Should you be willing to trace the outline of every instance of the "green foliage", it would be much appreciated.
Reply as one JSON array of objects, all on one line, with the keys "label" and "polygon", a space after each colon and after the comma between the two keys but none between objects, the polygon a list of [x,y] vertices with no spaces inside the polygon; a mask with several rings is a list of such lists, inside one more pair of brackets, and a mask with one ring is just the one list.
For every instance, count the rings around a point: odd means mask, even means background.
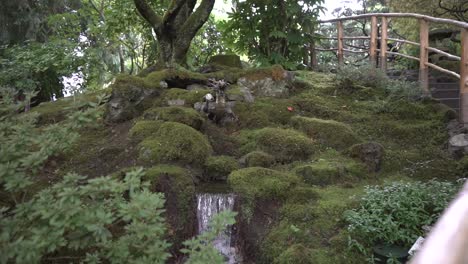
[{"label": "green foliage", "polygon": [[99,103],[91,105],[95,107],[89,109],[84,112],[76,111],[70,115],[67,122],[60,124],[51,125],[39,130],[35,126],[37,114],[25,114],[21,115],[17,114],[17,110],[21,109],[21,105],[13,105],[7,100],[8,94],[2,94],[4,100],[0,101],[0,136],[0,144],[2,147],[0,150],[0,183],[6,191],[13,194],[13,200],[17,199],[15,193],[22,193],[25,189],[33,184],[31,174],[35,175],[45,162],[51,157],[69,148],[73,142],[78,136],[76,129],[80,128],[98,118],[100,111],[96,108]]},{"label": "green foliage", "polygon": [[380,243],[395,244],[408,247],[415,241],[418,236],[424,235],[423,226],[428,225],[433,225],[447,206],[449,202],[460,188],[460,184],[433,180],[426,182],[396,182],[382,186],[366,186],[365,193],[361,199],[359,208],[347,211],[345,214],[345,218],[348,223],[348,228],[352,238],[366,245],[371,245],[374,243]]},{"label": "green foliage", "polygon": [[[162,195],[149,192],[141,183],[142,169],[127,174],[124,182],[108,177],[104,177],[88,180],[84,177],[73,174],[66,175],[62,181],[49,188],[43,190],[26,203],[19,205],[12,212],[12,216],[1,219],[2,233],[2,243],[5,247],[7,254],[2,254],[2,262],[14,259],[18,263],[31,262],[39,262],[42,258],[49,261],[54,259],[52,253],[70,251],[71,257],[94,263],[104,260],[115,262],[149,261],[156,263],[164,263],[169,256],[166,250],[169,246],[162,238],[165,233],[163,211],[164,199]],[[114,237],[111,227],[119,222],[125,224],[124,233],[118,237]],[[122,193],[129,191],[129,200],[125,200]],[[83,250],[87,252],[86,257],[78,253]]]},{"label": "green foliage", "polygon": [[226,38],[226,42],[233,46],[236,51],[247,54],[250,60],[260,65],[280,64],[289,69],[294,68],[302,62],[304,52],[303,47],[313,41],[313,30],[315,21],[323,7],[319,6],[323,1],[319,0],[293,1],[289,0],[259,1],[235,1],[235,8],[229,15],[229,20],[222,24]]},{"label": "green foliage", "polygon": [[2,57],[0,60],[0,86],[5,86],[12,87],[19,91],[21,90],[26,92],[38,91],[35,101],[42,102],[49,101],[54,97],[63,97],[63,86],[60,79],[63,76],[67,76],[73,73],[80,63],[84,63],[81,59],[73,56],[73,46],[62,40],[58,40],[45,43],[30,42],[23,45],[17,45],[9,47],[0,47],[0,53]]},{"label": "green foliage", "polygon": [[340,89],[351,92],[356,89],[360,86],[375,88],[382,90],[384,90],[389,81],[385,73],[375,68],[371,63],[358,67],[353,65],[349,65],[343,66],[339,68],[337,74],[335,75],[335,79]]},{"label": "green foliage", "polygon": [[163,162],[184,162],[196,165],[203,165],[206,159],[212,152],[212,148],[205,136],[193,128],[183,124],[172,122],[164,122],[151,136],[146,138],[139,144],[140,152],[139,158],[144,162],[153,164]]},{"label": "green foliage", "polygon": [[199,31],[192,41],[189,51],[187,55],[187,62],[189,66],[194,67],[198,67],[206,65],[210,57],[219,54],[225,53],[231,50],[224,44],[222,33],[219,27],[219,23],[212,14],[207,21]]}]

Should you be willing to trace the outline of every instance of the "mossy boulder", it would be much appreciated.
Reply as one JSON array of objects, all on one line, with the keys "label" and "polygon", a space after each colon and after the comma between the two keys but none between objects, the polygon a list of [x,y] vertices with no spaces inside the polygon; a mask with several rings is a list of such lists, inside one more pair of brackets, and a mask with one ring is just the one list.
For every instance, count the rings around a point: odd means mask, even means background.
[{"label": "mossy boulder", "polygon": [[244,167],[263,167],[267,168],[274,164],[275,160],[275,158],[271,155],[262,151],[253,151],[243,156],[240,160],[240,164]]},{"label": "mossy boulder", "polygon": [[204,176],[205,180],[226,180],[228,175],[233,171],[239,169],[239,165],[236,159],[232,157],[228,156],[211,156],[205,161],[204,168]]},{"label": "mossy boulder", "polygon": [[229,183],[235,192],[248,199],[272,199],[281,200],[286,198],[290,190],[299,183],[299,179],[296,175],[260,167],[251,167],[234,171],[229,175],[228,180]]},{"label": "mossy boulder", "polygon": [[296,117],[291,118],[291,123],[293,127],[304,132],[308,135],[313,137],[319,140],[324,146],[331,147],[338,149],[343,149],[360,142],[360,140],[351,128],[351,127],[346,124],[332,120],[326,120],[315,118],[311,118],[299,116],[294,116]]},{"label": "mossy boulder", "polygon": [[157,120],[159,121],[149,120],[143,120],[136,122],[129,132],[129,136],[132,140],[137,141],[141,141],[146,138],[150,137],[158,131],[161,126],[164,122],[164,121]]},{"label": "mossy boulder", "polygon": [[214,64],[224,66],[236,68],[242,68],[242,64],[239,56],[234,54],[229,54],[225,55],[216,55],[211,57],[208,63],[210,64]]},{"label": "mossy boulder", "polygon": [[179,106],[172,106],[168,107],[158,107],[149,109],[144,112],[143,117],[146,120],[158,120],[176,122],[188,125],[198,130],[202,127],[204,120],[197,111],[193,110],[195,109]]},{"label": "mossy boulder", "polygon": [[150,100],[160,95],[162,87],[159,82],[152,82],[140,77],[128,75],[119,75],[112,86],[111,85],[112,93],[110,99],[107,105],[106,113],[105,117],[108,122],[123,122],[138,116],[147,108],[152,105]]},{"label": "mossy boulder", "polygon": [[279,65],[276,65],[271,67],[266,68],[252,69],[245,72],[237,81],[237,85],[242,88],[249,90],[252,95],[262,97],[262,96],[277,97],[284,97],[289,95],[289,88],[294,78],[293,74],[286,71]]},{"label": "mossy boulder", "polygon": [[364,163],[367,167],[369,172],[378,172],[381,168],[384,155],[384,147],[380,144],[376,142],[368,142],[366,143],[356,144],[350,147],[347,152],[350,156],[359,160]]},{"label": "mossy boulder", "polygon": [[198,166],[203,165],[206,159],[212,152],[212,148],[205,136],[191,127],[180,123],[170,122],[164,122],[155,133],[143,140],[139,145],[140,152],[139,159],[145,163],[153,164],[158,163],[173,162]]},{"label": "mossy boulder", "polygon": [[293,170],[293,172],[300,176],[307,184],[323,186],[333,184],[347,184],[355,182],[366,177],[367,171],[365,165],[352,159],[341,156],[337,153],[334,155],[326,155],[322,158],[309,163],[296,166]]},{"label": "mossy boulder", "polygon": [[290,162],[296,160],[304,160],[314,153],[315,149],[315,145],[313,141],[302,133],[296,130],[290,129],[274,128],[269,127],[252,131],[241,134],[241,141],[243,141],[244,145],[241,149],[250,151],[259,150],[265,152],[275,157],[275,160],[279,162]]},{"label": "mossy boulder", "polygon": [[195,203],[195,184],[189,171],[181,167],[170,165],[159,165],[145,170],[145,175],[143,179],[150,181],[152,190],[156,192],[160,192],[164,193],[166,199],[165,208],[165,215],[169,225],[169,239],[175,249],[181,246],[182,242],[192,237],[196,231],[196,210],[194,205]]},{"label": "mossy boulder", "polygon": [[329,261],[329,256],[328,256],[322,252],[312,249],[301,244],[293,244],[280,254],[278,257],[274,259],[273,263],[278,264],[287,264],[291,263],[304,264],[312,264],[321,263],[319,264],[334,263],[331,261]]}]

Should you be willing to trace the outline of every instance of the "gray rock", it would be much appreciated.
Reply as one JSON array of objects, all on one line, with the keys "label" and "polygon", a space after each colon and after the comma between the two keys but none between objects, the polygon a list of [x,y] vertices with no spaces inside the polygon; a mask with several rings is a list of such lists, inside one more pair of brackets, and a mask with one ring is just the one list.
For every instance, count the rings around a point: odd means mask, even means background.
[{"label": "gray rock", "polygon": [[468,153],[468,134],[466,134],[462,133],[462,134],[455,135],[451,137],[448,143],[448,150],[449,152],[453,157],[458,159],[463,157],[464,155]]},{"label": "gray rock", "polygon": [[159,91],[155,89],[147,89],[135,86],[131,86],[124,90],[120,89],[114,89],[112,93],[106,109],[105,118],[107,122],[116,123],[123,122],[134,118],[141,114],[145,109],[145,102],[149,101],[152,98],[159,96]]},{"label": "gray rock", "polygon": [[245,89],[249,91],[251,95],[256,96],[279,97],[284,97],[289,95],[289,89],[294,78],[294,74],[290,72],[284,71],[284,77],[277,80],[271,77],[266,77],[259,79],[252,79],[244,77],[238,79],[237,84],[241,89]]},{"label": "gray rock", "polygon": [[348,151],[351,157],[356,158],[362,161],[366,166],[370,172],[376,172],[380,171],[382,162],[384,155],[384,149],[382,145],[378,143],[374,142],[368,142],[366,143],[356,144],[350,147]]}]

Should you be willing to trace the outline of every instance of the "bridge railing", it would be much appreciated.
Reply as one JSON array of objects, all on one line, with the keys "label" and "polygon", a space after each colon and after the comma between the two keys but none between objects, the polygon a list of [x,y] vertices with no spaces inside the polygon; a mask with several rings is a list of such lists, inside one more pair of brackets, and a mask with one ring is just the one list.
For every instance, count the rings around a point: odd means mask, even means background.
[{"label": "bridge railing", "polygon": [[[330,39],[337,40],[337,48],[324,49],[313,46],[311,51],[312,63],[313,67],[317,65],[317,52],[328,51],[332,51],[337,53],[338,61],[340,65],[344,64],[344,53],[368,53],[371,63],[376,64],[377,58],[379,58],[379,66],[384,72],[387,68],[387,55],[400,56],[419,62],[419,82],[423,90],[429,95],[429,68],[448,74],[460,80],[460,122],[464,123],[468,123],[468,23],[449,19],[439,18],[419,14],[407,13],[371,13],[360,15],[352,16],[320,21],[319,23],[337,23],[337,37],[327,37],[324,39]],[[459,27],[461,34],[461,57],[457,56],[429,46],[429,24],[432,23],[443,23]],[[419,43],[406,40],[388,37],[388,18],[411,18],[419,20]],[[343,21],[357,20],[361,19],[370,19],[371,23],[371,29],[370,36],[356,36],[348,37],[344,35]],[[434,52],[445,56],[453,60],[460,61],[460,73],[454,72],[429,62],[429,52]],[[413,45],[420,47],[420,52],[419,57],[416,57],[401,53],[387,50],[388,41],[398,42]],[[345,40],[357,40],[358,39],[369,40],[370,44],[368,50],[354,50],[345,48]],[[378,20],[381,20],[380,26],[381,30],[379,38]],[[378,45],[380,39],[380,47]]]}]

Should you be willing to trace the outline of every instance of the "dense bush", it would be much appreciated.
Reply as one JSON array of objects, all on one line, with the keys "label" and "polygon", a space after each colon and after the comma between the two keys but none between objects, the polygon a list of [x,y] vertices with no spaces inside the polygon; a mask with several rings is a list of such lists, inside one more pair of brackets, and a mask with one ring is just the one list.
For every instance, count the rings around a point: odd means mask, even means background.
[{"label": "dense bush", "polygon": [[454,183],[431,180],[427,182],[396,182],[382,186],[370,186],[366,187],[365,193],[361,200],[360,207],[356,209],[350,210],[345,212],[345,218],[348,224],[348,230],[354,240],[366,245],[370,245],[374,243],[381,243],[396,244],[402,246],[409,247],[420,236],[424,235],[423,226],[429,226],[434,224],[458,190],[460,186]]}]

